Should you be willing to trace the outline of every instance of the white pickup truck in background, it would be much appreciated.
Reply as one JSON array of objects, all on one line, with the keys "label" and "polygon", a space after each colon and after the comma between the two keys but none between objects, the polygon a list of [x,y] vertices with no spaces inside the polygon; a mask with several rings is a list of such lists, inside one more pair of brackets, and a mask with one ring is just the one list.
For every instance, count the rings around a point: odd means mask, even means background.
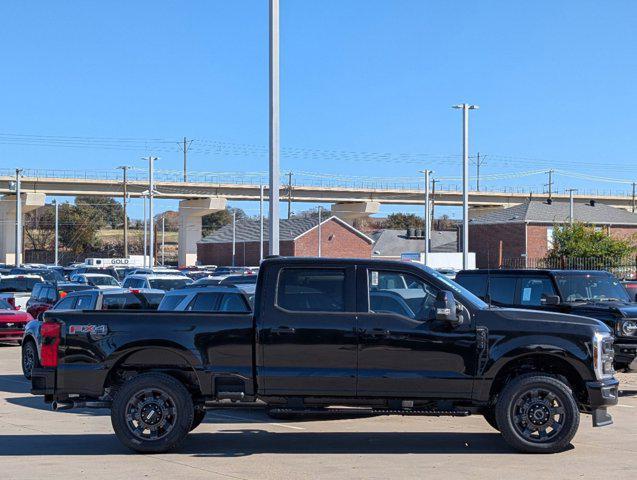
[{"label": "white pickup truck in background", "polygon": [[0,299],[4,299],[15,308],[25,311],[27,302],[30,298],[34,285],[43,281],[42,277],[38,275],[24,274],[19,275],[5,275],[0,277]]}]

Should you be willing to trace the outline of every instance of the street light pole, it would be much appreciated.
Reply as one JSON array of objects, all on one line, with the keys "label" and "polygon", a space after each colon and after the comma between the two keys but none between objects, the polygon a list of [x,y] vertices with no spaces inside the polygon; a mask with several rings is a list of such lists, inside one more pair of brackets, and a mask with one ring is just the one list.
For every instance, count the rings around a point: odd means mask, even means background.
[{"label": "street light pole", "polygon": [[21,267],[22,247],[22,219],[21,196],[21,175],[22,169],[15,169],[16,175],[16,212],[15,251],[15,267]]},{"label": "street light pole", "polygon": [[263,213],[264,207],[263,209],[264,199],[264,186],[260,184],[260,193],[259,208],[260,230],[260,263],[263,259],[264,253],[264,217]]},{"label": "street light pole", "polygon": [[269,206],[269,255],[279,255],[279,181],[280,128],[279,79],[279,0],[270,0],[269,5],[269,106],[269,193],[270,197]]},{"label": "street light pole", "polygon": [[123,209],[124,221],[123,225],[124,233],[124,258],[128,258],[128,227],[127,206],[128,202],[127,181],[127,174],[128,166],[121,166],[116,168],[123,170]]},{"label": "street light pole", "polygon": [[165,212],[163,216],[162,214],[162,237],[161,258],[161,263],[163,267],[165,264]]},{"label": "street light pole", "polygon": [[432,171],[427,169],[420,172],[424,173],[425,183],[425,206],[424,229],[424,255],[423,257],[425,267],[428,265],[430,245],[431,229],[430,199],[430,175]]},{"label": "street light pole", "polygon": [[154,162],[159,159],[156,157],[148,156],[149,180],[149,244],[150,242],[149,251],[149,265],[151,269],[155,264],[155,250],[154,213]]},{"label": "street light pole", "polygon": [[55,234],[54,243],[54,262],[57,267],[59,263],[59,206],[58,201],[54,199],[55,217],[55,229],[54,236]]},{"label": "street light pole", "polygon": [[233,210],[232,215],[232,267],[236,266],[236,212],[237,211]]},{"label": "street light pole", "polygon": [[146,194],[142,194],[143,202],[143,212],[144,210],[143,217],[143,258],[144,256],[143,265],[145,269],[147,266],[147,219],[146,198]]},{"label": "street light pole", "polygon": [[319,206],[318,209],[318,257],[320,258],[322,255],[322,225],[321,227],[322,219],[322,206]]},{"label": "street light pole", "polygon": [[462,240],[463,258],[463,269],[469,269],[469,252],[468,248],[469,238],[469,217],[468,219],[469,203],[469,110],[474,110],[480,108],[476,105],[463,104],[455,105],[452,107],[458,109],[463,109],[463,227],[462,232],[463,236]]},{"label": "street light pole", "polygon": [[568,189],[569,195],[569,221],[570,225],[573,225],[574,221],[574,202],[573,193],[577,191],[577,189]]}]

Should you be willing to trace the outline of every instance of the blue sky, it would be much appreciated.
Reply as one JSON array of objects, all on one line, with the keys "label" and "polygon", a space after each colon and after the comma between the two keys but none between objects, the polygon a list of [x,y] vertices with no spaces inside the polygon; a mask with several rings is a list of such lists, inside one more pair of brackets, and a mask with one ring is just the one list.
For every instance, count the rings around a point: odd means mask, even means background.
[{"label": "blue sky", "polygon": [[[290,152],[282,159],[282,169],[342,176],[417,177],[417,171],[428,166],[440,177],[459,176],[460,114],[449,107],[464,100],[481,105],[472,115],[471,151],[486,154],[485,176],[552,168],[632,182],[637,176],[633,147],[637,110],[637,3],[631,0],[608,2],[579,0],[554,2],[381,0],[281,0],[281,141]],[[4,1],[0,5],[3,74],[0,78],[0,168],[110,169],[121,164],[144,166],[139,156],[153,153],[161,157],[157,169],[179,170],[182,155],[175,142],[185,135],[193,139],[189,168],[199,171],[267,171],[268,32],[267,0],[217,1],[113,1],[39,2]],[[628,191],[629,185],[564,176],[558,174],[556,186]],[[543,175],[482,182],[497,187],[531,185],[541,189]],[[407,154],[408,161],[386,160],[383,154]],[[163,201],[157,209],[174,207],[174,202]],[[51,136],[39,140],[14,135]],[[322,155],[322,151],[342,151],[351,153]],[[252,213],[253,204],[238,204]],[[136,138],[134,142],[111,140]]]}]

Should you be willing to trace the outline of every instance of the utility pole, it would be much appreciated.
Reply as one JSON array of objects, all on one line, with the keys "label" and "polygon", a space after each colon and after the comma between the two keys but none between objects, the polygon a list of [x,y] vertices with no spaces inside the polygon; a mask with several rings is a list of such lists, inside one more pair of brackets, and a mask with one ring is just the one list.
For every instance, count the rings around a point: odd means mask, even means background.
[{"label": "utility pole", "polygon": [[161,259],[161,263],[163,267],[165,264],[165,211],[162,217],[162,234]]},{"label": "utility pole", "polygon": [[424,173],[425,183],[425,199],[424,232],[424,248],[423,263],[427,267],[429,258],[431,227],[430,216],[430,175],[432,171],[427,169],[420,173]]},{"label": "utility pole", "polygon": [[288,193],[287,191],[288,197],[288,204],[287,217],[289,220],[291,216],[291,212],[292,192],[292,171],[288,172]]},{"label": "utility pole", "polygon": [[144,209],[143,218],[143,258],[144,256],[143,265],[145,269],[147,266],[147,219],[146,198],[146,194],[142,194],[143,200],[143,211]]},{"label": "utility pole", "polygon": [[632,185],[632,212],[635,213],[636,207],[636,182],[633,182]]},{"label": "utility pole", "polygon": [[183,143],[178,143],[179,146],[183,153],[183,182],[187,182],[187,156],[189,148],[193,141],[192,139],[188,141],[186,137],[183,137]]},{"label": "utility pole", "polygon": [[279,0],[270,0],[269,5],[269,193],[270,197],[269,206],[269,255],[279,255],[279,201],[280,149],[280,115],[279,62]]},{"label": "utility pole", "polygon": [[128,258],[128,227],[127,206],[128,202],[127,181],[127,174],[128,166],[121,166],[116,168],[123,170],[123,209],[124,221],[123,225],[124,231],[124,258]]},{"label": "utility pole", "polygon": [[263,259],[264,255],[264,217],[263,213],[264,195],[264,186],[260,184],[260,193],[259,208],[260,230],[260,251],[259,249],[260,255],[260,263]]},{"label": "utility pole", "polygon": [[236,212],[237,211],[233,210],[232,215],[232,267],[236,266],[236,260],[235,262],[236,256]]},{"label": "utility pole", "polygon": [[476,191],[480,192],[480,168],[483,163],[484,165],[484,159],[486,156],[481,157],[479,152],[477,153],[476,168]]},{"label": "utility pole", "polygon": [[21,267],[22,247],[22,219],[21,196],[21,177],[22,169],[16,169],[16,208],[16,220],[15,243],[15,267]]},{"label": "utility pole", "polygon": [[55,210],[55,217],[54,236],[55,234],[54,243],[54,263],[57,267],[59,263],[59,206],[58,202],[55,198],[53,201]]},{"label": "utility pole", "polygon": [[548,187],[548,198],[551,202],[552,200],[552,194],[553,180],[553,176],[554,170],[550,170],[547,172],[548,176],[548,184],[544,184]]},{"label": "utility pole", "polygon": [[571,189],[566,189],[569,193],[569,221],[570,225],[573,225],[574,221],[574,204],[573,193],[577,191],[577,189]]},{"label": "utility pole", "polygon": [[322,255],[322,225],[321,227],[322,219],[322,206],[319,206],[318,209],[318,257],[320,258]]},{"label": "utility pole", "polygon": [[469,110],[474,110],[480,108],[476,105],[471,105],[464,103],[462,104],[453,106],[453,108],[462,109],[463,113],[463,226],[462,230],[463,238],[462,244],[463,252],[463,269],[469,269],[469,252],[468,248],[469,238],[469,171]]}]

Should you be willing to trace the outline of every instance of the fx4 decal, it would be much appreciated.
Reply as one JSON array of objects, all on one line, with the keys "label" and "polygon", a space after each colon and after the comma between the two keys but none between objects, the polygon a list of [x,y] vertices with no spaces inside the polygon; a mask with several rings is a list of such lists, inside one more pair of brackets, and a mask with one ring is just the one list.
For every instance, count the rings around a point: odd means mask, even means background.
[{"label": "fx4 decal", "polygon": [[105,335],[108,330],[106,325],[70,325],[68,331],[69,335],[78,334],[82,334]]}]

